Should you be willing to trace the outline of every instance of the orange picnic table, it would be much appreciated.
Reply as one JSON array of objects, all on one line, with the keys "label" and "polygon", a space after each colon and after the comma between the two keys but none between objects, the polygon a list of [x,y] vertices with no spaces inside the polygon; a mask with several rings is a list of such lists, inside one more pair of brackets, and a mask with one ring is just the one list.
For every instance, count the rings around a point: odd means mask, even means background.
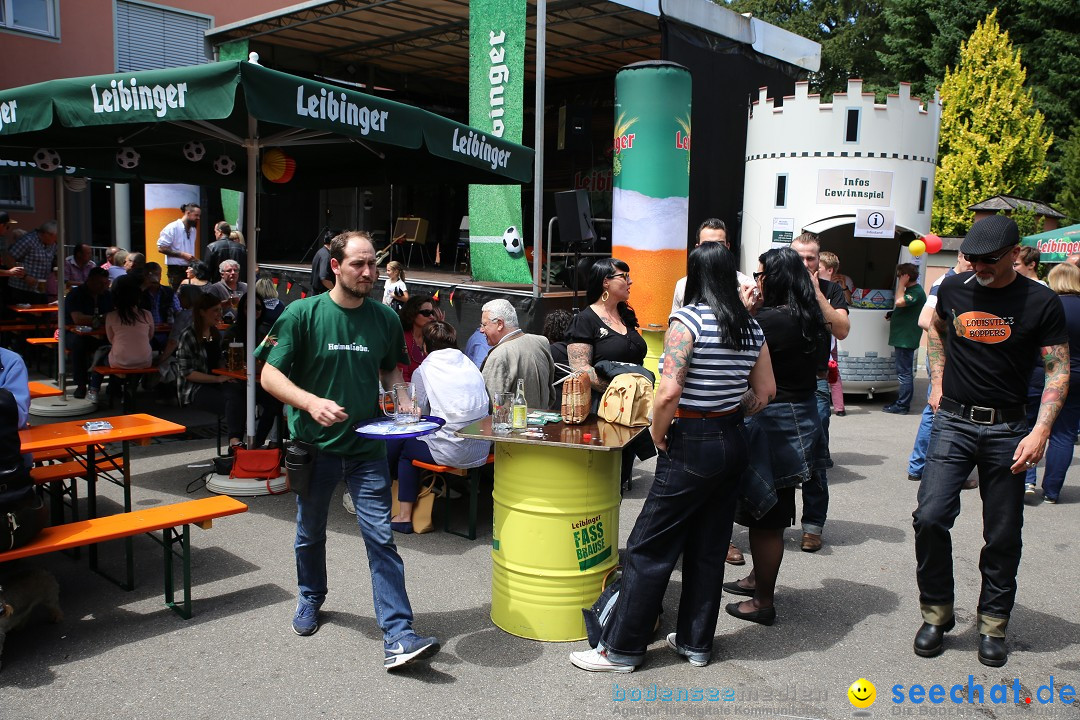
[{"label": "orange picnic table", "polygon": [[[84,479],[87,483],[87,510],[90,518],[97,517],[96,485],[99,476],[124,488],[124,512],[131,512],[130,441],[179,434],[186,431],[185,426],[145,414],[133,414],[96,419],[92,421],[78,420],[34,426],[19,431],[22,453],[66,449],[85,469]],[[134,586],[134,564],[132,538],[126,538],[127,582],[117,581],[122,587],[129,589]],[[97,571],[97,547],[89,547],[90,567]],[[111,427],[99,430],[88,429],[90,423],[108,423]],[[121,453],[110,452],[106,445],[121,443]],[[73,486],[70,490],[73,506],[76,497]],[[76,450],[85,448],[85,455]],[[54,501],[59,502],[60,498],[54,495]]]},{"label": "orange picnic table", "polygon": [[62,396],[64,392],[58,388],[36,381],[30,381],[28,384],[31,399]]}]

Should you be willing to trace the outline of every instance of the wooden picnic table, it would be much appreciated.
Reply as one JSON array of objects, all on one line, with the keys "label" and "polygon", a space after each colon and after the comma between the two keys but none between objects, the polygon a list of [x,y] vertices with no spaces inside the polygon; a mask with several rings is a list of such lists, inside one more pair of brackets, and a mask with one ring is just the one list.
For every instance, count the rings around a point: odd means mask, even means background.
[{"label": "wooden picnic table", "polygon": [[7,307],[17,314],[37,314],[56,313],[58,309],[57,303],[52,303],[24,305],[15,304]]},{"label": "wooden picnic table", "polygon": [[31,399],[62,396],[64,392],[58,388],[38,381],[32,381],[28,382]]},{"label": "wooden picnic table", "polygon": [[[33,426],[19,432],[22,453],[29,453],[66,449],[84,465],[87,485],[87,506],[89,517],[97,517],[96,483],[99,476],[123,487],[124,495],[124,512],[131,512],[130,441],[179,434],[186,431],[185,426],[145,414],[134,414],[100,418],[91,422],[108,422],[112,428],[101,430],[87,430],[85,419]],[[134,564],[132,538],[126,538],[126,568],[127,582],[117,581],[121,586],[129,589],[134,586]],[[89,551],[91,569],[97,570],[97,546],[90,546]],[[110,453],[106,446],[115,443],[122,443],[121,454]],[[85,447],[85,454],[78,451]]]}]

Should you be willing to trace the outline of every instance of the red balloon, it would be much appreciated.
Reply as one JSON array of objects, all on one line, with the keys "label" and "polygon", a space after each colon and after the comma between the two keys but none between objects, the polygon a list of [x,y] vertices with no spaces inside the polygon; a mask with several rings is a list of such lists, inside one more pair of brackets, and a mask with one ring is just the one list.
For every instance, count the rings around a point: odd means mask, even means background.
[{"label": "red balloon", "polygon": [[943,242],[941,238],[935,234],[927,234],[922,237],[922,239],[926,246],[927,253],[934,254],[940,251],[943,246]]}]

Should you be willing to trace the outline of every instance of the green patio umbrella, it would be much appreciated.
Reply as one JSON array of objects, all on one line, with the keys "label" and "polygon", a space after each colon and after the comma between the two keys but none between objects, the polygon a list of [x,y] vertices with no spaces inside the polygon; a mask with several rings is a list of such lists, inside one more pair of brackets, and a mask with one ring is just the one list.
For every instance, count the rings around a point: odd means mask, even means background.
[{"label": "green patio umbrella", "polygon": [[[64,175],[74,172],[121,181],[180,182],[245,190],[247,221],[255,228],[259,157],[263,148],[287,148],[297,167],[288,187],[330,187],[397,182],[429,183],[450,180],[463,183],[510,184],[532,181],[533,151],[422,109],[277,71],[246,61],[230,61],[185,67],[55,80],[0,91],[0,172],[22,172],[18,163],[34,163],[37,173]],[[254,366],[255,322],[248,322],[248,435],[253,434],[255,397]],[[257,234],[249,229],[248,277],[254,277],[257,257]],[[249,292],[247,312],[254,318],[256,295]]]},{"label": "green patio umbrella", "polygon": [[1040,262],[1047,263],[1057,263],[1064,262],[1070,254],[1080,252],[1080,223],[1024,237],[1021,245],[1035,247],[1041,252]]}]

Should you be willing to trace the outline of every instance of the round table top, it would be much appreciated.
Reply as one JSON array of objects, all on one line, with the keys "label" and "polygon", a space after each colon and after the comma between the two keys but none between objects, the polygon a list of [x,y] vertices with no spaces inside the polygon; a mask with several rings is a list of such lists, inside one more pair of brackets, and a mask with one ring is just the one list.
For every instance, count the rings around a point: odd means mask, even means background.
[{"label": "round table top", "polygon": [[445,420],[436,416],[422,415],[419,422],[405,425],[398,425],[393,418],[382,418],[367,422],[357,427],[355,431],[359,436],[370,439],[405,439],[419,437],[433,433],[445,424]]}]

